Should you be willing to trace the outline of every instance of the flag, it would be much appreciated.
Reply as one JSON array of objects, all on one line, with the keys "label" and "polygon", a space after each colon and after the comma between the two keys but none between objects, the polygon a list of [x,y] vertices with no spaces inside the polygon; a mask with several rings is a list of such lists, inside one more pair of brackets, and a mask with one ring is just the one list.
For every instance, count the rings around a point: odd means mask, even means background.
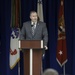
[{"label": "flag", "polygon": [[18,46],[19,48],[19,41],[18,43],[19,37],[19,28],[12,28],[10,41],[10,67],[11,69],[16,65],[20,58],[20,52]]},{"label": "flag", "polygon": [[37,10],[38,16],[41,22],[42,20],[43,22],[43,5],[42,0],[38,0],[37,5]]},{"label": "flag", "polygon": [[21,1],[19,0],[11,0],[11,27],[14,28],[19,28],[21,24]]},{"label": "flag", "polygon": [[58,17],[58,33],[57,46],[57,52],[56,57],[57,61],[61,67],[67,62],[67,54],[66,41],[66,37],[65,26],[64,13],[64,7],[63,0],[61,0],[60,5]]},{"label": "flag", "polygon": [[[37,8],[38,20],[43,22],[44,21],[43,14],[43,4],[42,0],[38,0],[37,4]],[[43,65],[41,61],[41,75],[43,72]],[[44,55],[45,51],[43,51],[43,58],[44,58],[45,54]],[[43,60],[44,60],[44,59],[43,59]]]},{"label": "flag", "polygon": [[20,58],[20,52],[18,48],[19,46],[19,41],[18,43],[20,30],[21,20],[21,6],[20,8],[21,4],[20,0],[11,0],[11,30],[10,43],[10,68],[13,69],[16,65],[18,62]]}]

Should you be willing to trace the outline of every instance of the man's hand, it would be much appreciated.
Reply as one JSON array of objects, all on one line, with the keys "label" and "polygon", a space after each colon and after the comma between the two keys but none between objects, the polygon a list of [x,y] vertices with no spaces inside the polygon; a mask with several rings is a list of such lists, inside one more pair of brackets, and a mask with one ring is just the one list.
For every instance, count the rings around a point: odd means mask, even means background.
[{"label": "man's hand", "polygon": [[49,48],[46,46],[44,46],[44,49],[47,50]]}]

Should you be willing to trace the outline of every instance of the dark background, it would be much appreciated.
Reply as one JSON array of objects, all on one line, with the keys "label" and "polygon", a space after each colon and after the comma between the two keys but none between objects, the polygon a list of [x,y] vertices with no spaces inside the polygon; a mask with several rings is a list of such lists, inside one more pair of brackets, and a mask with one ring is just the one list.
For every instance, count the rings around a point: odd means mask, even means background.
[{"label": "dark background", "polygon": [[[57,37],[57,23],[58,19],[57,17],[58,13],[59,5],[60,0],[43,0],[44,16],[44,21],[46,22],[48,30],[49,38],[48,48],[49,48],[46,52],[46,54],[43,60],[43,64],[44,70],[48,68],[53,68],[57,70],[60,74],[63,74],[63,67],[61,68],[57,62],[56,59],[56,53]],[[18,71],[17,69],[18,65],[17,64],[13,70],[10,70],[9,65],[9,58],[10,42],[10,28],[11,12],[11,0],[0,0],[0,39],[1,43],[0,48],[0,75],[18,75]],[[67,53],[68,61],[65,66],[66,71],[66,75],[75,75],[75,70],[74,72],[75,68],[75,0],[65,0],[64,5],[65,11],[64,9],[65,19],[66,32],[67,44]],[[37,0],[21,0],[21,15],[22,23],[29,20],[29,14],[31,10],[35,10],[36,12],[37,8]],[[21,75],[23,75],[23,71],[22,56],[22,52],[21,54]]]}]

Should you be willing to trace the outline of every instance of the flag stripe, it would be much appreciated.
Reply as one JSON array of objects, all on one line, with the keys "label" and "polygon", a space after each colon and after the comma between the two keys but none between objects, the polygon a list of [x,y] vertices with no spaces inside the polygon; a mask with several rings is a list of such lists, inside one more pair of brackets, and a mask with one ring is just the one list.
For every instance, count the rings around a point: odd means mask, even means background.
[{"label": "flag stripe", "polygon": [[19,0],[12,0],[11,3],[11,27],[17,27],[15,28],[20,27],[21,23],[21,1]]},{"label": "flag stripe", "polygon": [[14,27],[15,25],[15,0],[12,0],[11,3],[11,27]]},{"label": "flag stripe", "polygon": [[18,14],[19,16],[19,0],[15,0],[16,2],[16,22],[15,27],[19,27],[18,23],[20,22],[18,22],[19,20],[18,21],[19,17]]},{"label": "flag stripe", "polygon": [[19,0],[19,29],[21,26],[21,0]]}]

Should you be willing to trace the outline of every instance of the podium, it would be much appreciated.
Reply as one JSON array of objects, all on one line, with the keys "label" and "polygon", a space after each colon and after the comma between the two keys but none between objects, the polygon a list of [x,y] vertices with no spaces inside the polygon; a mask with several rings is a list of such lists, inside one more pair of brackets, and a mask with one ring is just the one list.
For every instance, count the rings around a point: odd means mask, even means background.
[{"label": "podium", "polygon": [[24,64],[24,75],[40,75],[41,74],[42,60],[42,54],[43,44],[43,40],[19,40],[19,48],[23,50],[23,54],[24,62],[23,60]]}]

